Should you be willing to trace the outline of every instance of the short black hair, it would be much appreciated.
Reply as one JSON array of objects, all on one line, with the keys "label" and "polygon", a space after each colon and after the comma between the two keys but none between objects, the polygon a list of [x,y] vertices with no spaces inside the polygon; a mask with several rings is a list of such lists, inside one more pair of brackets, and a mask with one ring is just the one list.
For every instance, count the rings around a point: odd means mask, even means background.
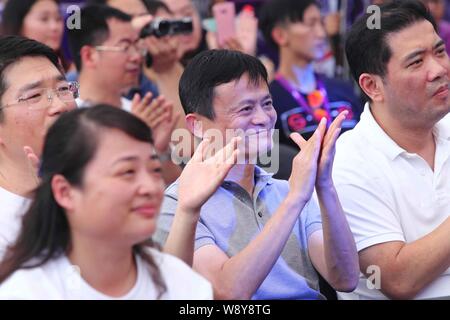
[{"label": "short black hair", "polygon": [[[45,57],[63,74],[62,66],[60,65],[58,57],[54,50],[46,45],[31,39],[16,35],[0,36],[0,102],[2,97],[8,86],[8,85],[5,81],[5,71],[7,67],[17,62],[24,57]],[[2,121],[3,115],[1,108],[0,111],[0,122]]]},{"label": "short black hair", "polygon": [[248,74],[251,83],[257,84],[263,81],[267,84],[267,72],[264,66],[258,58],[238,51],[226,50],[222,49],[220,50],[208,50],[200,53],[193,58],[186,67],[180,79],[179,88],[180,101],[186,114],[195,113],[202,115],[212,120],[215,116],[212,104],[214,96],[214,89],[219,85],[238,80],[245,74]]},{"label": "short black hair", "polygon": [[429,21],[433,26],[437,33],[438,31],[435,21],[427,9],[420,1],[414,0],[396,0],[380,7],[381,16],[379,29],[369,29],[367,23],[372,14],[368,13],[358,19],[352,26],[347,36],[345,48],[347,58],[353,78],[359,83],[359,78],[361,74],[366,73],[377,75],[384,77],[387,71],[387,65],[392,55],[392,51],[388,44],[387,39],[390,34],[398,32],[410,26],[415,23],[423,21]]},{"label": "short black hair", "polygon": [[271,34],[273,29],[277,26],[282,24],[299,22],[303,21],[305,11],[312,5],[314,5],[320,8],[320,6],[318,2],[314,0],[267,0],[262,6],[259,13],[259,28],[262,32],[267,43],[276,48],[278,48],[278,46],[273,39]]},{"label": "short black hair", "polygon": [[151,15],[154,15],[159,9],[163,9],[165,11],[170,14],[172,14],[172,12],[170,9],[164,2],[156,0],[142,0],[146,8]]},{"label": "short black hair", "polygon": [[[25,17],[34,5],[38,0],[24,0],[16,1],[10,0],[6,2],[6,3],[2,12],[2,22],[1,20],[2,28],[2,33],[5,35],[20,35],[23,24]],[[59,5],[59,0],[52,0],[57,4]]]},{"label": "short black hair", "polygon": [[113,18],[125,22],[131,22],[131,16],[117,9],[104,5],[89,5],[82,8],[80,13],[81,23],[81,28],[68,29],[68,37],[70,50],[75,64],[78,71],[80,71],[82,67],[80,51],[83,46],[94,46],[102,44],[109,36],[109,30],[107,22],[108,20]]}]

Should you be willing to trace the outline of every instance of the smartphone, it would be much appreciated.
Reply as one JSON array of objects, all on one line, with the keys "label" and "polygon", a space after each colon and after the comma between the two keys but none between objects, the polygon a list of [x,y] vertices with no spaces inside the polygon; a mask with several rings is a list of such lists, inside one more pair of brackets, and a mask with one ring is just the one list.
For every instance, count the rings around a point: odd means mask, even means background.
[{"label": "smartphone", "polygon": [[216,26],[217,30],[216,33],[218,45],[222,47],[227,39],[234,37],[236,32],[235,27],[235,17],[236,15],[235,10],[235,6],[233,2],[222,2],[214,5],[212,8],[213,15],[216,22]]}]

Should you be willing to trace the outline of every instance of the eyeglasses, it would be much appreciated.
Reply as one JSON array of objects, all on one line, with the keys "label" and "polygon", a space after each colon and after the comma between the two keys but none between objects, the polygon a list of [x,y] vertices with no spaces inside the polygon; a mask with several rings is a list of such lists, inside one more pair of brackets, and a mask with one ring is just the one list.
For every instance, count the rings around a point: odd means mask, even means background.
[{"label": "eyeglasses", "polygon": [[128,44],[121,46],[95,46],[95,49],[99,51],[103,51],[120,52],[127,54],[129,56],[133,55],[133,54],[137,53],[142,56],[145,56],[148,52],[146,47],[144,46],[140,40],[136,41],[136,42]]},{"label": "eyeglasses", "polygon": [[[68,82],[63,84],[58,85],[57,88],[38,88],[32,89],[26,92],[23,96],[18,98],[17,102],[4,105],[5,106],[0,106],[0,110],[3,109],[18,105],[26,105],[29,110],[35,110],[44,109],[48,107],[51,103],[55,94],[59,99],[59,100],[65,103],[73,102],[77,98],[79,94],[79,82]],[[43,97],[46,97],[48,103],[43,103]]]}]

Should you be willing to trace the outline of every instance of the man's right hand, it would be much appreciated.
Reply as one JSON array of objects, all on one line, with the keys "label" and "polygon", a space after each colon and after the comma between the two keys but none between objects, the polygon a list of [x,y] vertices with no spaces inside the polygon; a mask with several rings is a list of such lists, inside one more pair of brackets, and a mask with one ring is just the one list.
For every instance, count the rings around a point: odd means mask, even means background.
[{"label": "man's right hand", "polygon": [[136,93],[132,101],[132,106],[131,110],[132,114],[138,117],[146,123],[152,130],[155,147],[159,153],[167,150],[170,142],[172,132],[175,126],[178,116],[173,114],[173,104],[162,96],[155,98],[152,95],[149,91],[142,99],[139,94]]},{"label": "man's right hand", "polygon": [[208,138],[204,138],[196,150],[192,158],[187,164],[182,173],[179,180],[179,195],[178,206],[184,212],[188,212],[194,214],[198,214],[202,205],[209,199],[220,186],[231,169],[237,162],[239,153],[238,144],[242,139],[239,137],[235,137],[223,148],[213,155],[208,158],[208,154],[210,150],[211,142]]},{"label": "man's right hand", "polygon": [[307,141],[298,133],[292,133],[290,136],[293,141],[298,145],[301,150],[293,160],[291,176],[290,176],[289,181],[290,189],[288,197],[292,197],[294,200],[305,203],[311,198],[315,185],[318,167],[318,161],[320,153],[322,141],[326,130],[326,120],[324,117],[320,122],[312,137]]}]

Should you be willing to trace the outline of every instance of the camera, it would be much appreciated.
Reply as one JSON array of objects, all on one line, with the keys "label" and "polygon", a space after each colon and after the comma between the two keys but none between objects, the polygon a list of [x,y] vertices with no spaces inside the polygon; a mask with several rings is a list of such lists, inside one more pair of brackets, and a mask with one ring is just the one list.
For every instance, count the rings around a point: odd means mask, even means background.
[{"label": "camera", "polygon": [[154,36],[158,38],[169,35],[184,34],[191,33],[193,29],[192,18],[188,17],[178,19],[156,19],[152,21],[141,30],[140,34],[140,38],[144,38],[150,36]]}]

